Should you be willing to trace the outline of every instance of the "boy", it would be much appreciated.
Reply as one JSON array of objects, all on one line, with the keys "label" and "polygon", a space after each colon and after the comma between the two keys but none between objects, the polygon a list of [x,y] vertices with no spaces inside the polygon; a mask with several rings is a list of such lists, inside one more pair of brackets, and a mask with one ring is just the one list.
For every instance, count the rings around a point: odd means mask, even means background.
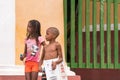
[{"label": "boy", "polygon": [[43,54],[41,55],[40,64],[40,68],[43,63],[44,65],[46,74],[47,80],[67,80],[65,76],[65,72],[63,66],[63,62],[62,64],[63,60],[63,59],[61,47],[60,43],[56,41],[56,37],[57,38],[59,34],[59,30],[58,29],[54,27],[49,27],[51,28],[48,28],[46,32],[46,36],[45,36],[47,41],[49,41],[49,44],[44,46],[43,49]]}]

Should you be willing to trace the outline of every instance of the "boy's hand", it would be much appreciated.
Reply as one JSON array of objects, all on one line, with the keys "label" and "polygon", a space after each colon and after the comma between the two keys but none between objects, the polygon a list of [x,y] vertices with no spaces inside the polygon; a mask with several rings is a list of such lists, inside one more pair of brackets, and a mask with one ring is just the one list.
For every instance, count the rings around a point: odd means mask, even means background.
[{"label": "boy's hand", "polygon": [[53,62],[52,60],[52,70],[55,70],[56,68],[56,62]]}]

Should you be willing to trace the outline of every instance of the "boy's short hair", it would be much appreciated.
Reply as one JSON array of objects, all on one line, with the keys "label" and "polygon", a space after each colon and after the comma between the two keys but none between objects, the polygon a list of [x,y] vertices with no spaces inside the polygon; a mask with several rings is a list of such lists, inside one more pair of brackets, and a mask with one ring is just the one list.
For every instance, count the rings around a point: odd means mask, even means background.
[{"label": "boy's short hair", "polygon": [[59,30],[55,27],[49,27],[48,30],[50,30],[55,36],[55,38],[58,37],[59,33]]}]

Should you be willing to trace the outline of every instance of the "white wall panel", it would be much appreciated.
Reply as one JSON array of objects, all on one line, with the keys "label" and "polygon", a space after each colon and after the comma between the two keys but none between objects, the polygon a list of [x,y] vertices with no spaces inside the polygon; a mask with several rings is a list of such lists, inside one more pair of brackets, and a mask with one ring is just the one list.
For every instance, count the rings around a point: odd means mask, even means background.
[{"label": "white wall panel", "polygon": [[0,3],[0,66],[15,65],[15,0],[1,0]]}]

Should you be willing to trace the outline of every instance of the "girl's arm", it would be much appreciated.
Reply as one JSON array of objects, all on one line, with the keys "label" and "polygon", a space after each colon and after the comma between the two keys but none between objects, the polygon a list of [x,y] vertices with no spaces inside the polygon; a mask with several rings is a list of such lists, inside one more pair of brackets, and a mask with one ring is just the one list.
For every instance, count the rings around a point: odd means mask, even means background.
[{"label": "girl's arm", "polygon": [[42,66],[44,58],[45,53],[44,48],[43,46],[43,50],[41,55],[40,55],[39,68],[40,73],[42,70],[41,66]]},{"label": "girl's arm", "polygon": [[27,45],[25,43],[24,52],[23,54],[20,58],[20,60],[23,61],[26,56],[27,52]]},{"label": "girl's arm", "polygon": [[44,47],[46,45],[45,41],[44,41],[41,43]]}]

